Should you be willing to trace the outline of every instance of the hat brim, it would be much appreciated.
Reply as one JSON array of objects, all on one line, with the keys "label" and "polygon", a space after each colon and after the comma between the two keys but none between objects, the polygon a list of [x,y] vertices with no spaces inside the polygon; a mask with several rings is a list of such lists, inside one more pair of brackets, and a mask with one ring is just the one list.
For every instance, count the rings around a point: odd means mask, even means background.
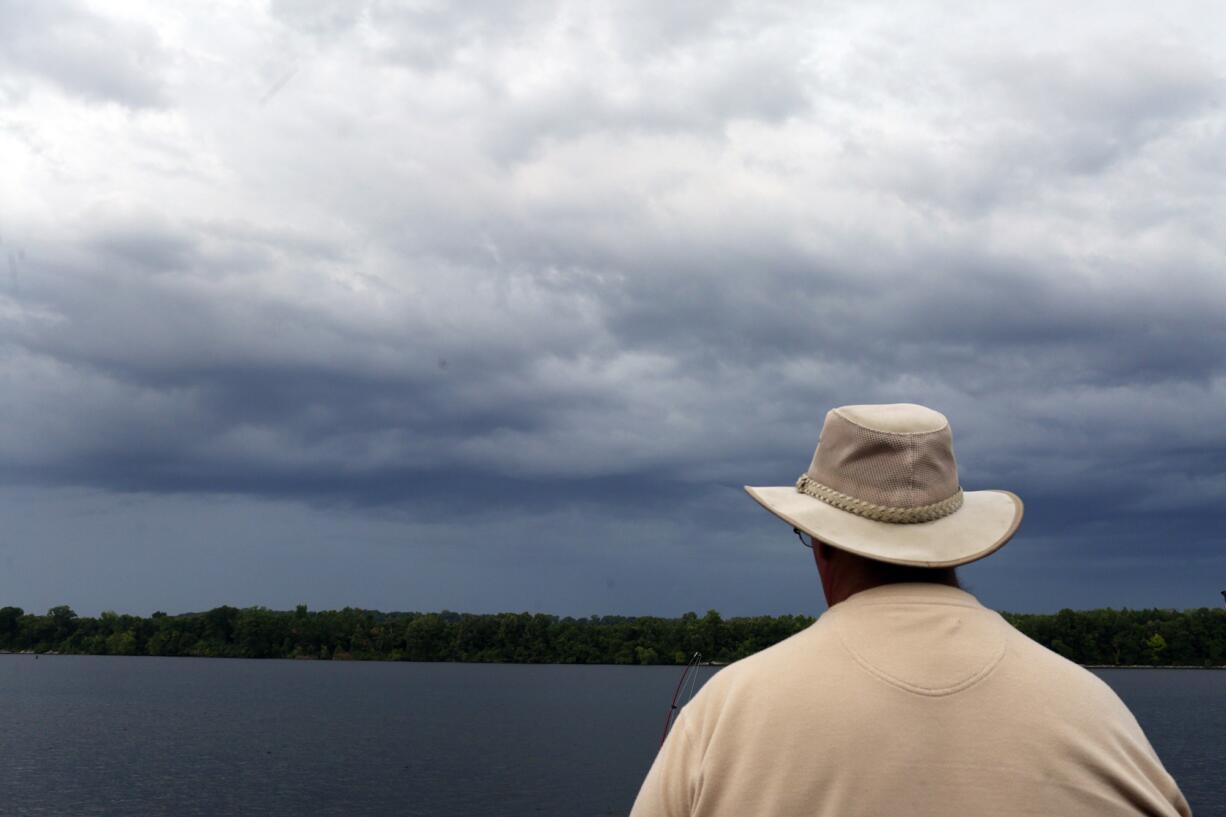
[{"label": "hat brim", "polygon": [[876,521],[838,509],[820,500],[796,490],[794,486],[772,487],[745,487],[745,491],[766,509],[794,527],[829,545],[872,559],[896,564],[927,567],[946,567],[966,564],[989,555],[1004,545],[1016,532],[1023,514],[1023,503],[1014,493],[1001,490],[965,491],[963,505],[951,515],[930,522],[903,524]]}]

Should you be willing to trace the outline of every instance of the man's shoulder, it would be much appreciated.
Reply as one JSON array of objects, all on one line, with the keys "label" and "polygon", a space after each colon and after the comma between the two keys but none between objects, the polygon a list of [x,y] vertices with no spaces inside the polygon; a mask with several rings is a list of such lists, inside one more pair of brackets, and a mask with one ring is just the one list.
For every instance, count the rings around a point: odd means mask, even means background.
[{"label": "man's shoulder", "polygon": [[828,622],[824,616],[804,629],[772,645],[720,668],[704,685],[702,692],[703,704],[717,708],[723,705],[729,697],[740,699],[762,695],[777,695],[781,687],[789,685],[789,679],[804,679],[805,684],[812,684],[821,677],[820,668],[829,661],[829,654],[837,644],[837,638],[829,630]]},{"label": "man's shoulder", "polygon": [[753,654],[729,664],[717,674],[727,681],[749,680],[762,675],[776,677],[782,669],[797,667],[797,662],[811,659],[815,652],[820,652],[831,638],[824,615],[805,628]]},{"label": "man's shoulder", "polygon": [[1080,713],[1089,718],[1110,714],[1132,719],[1132,715],[1112,688],[1094,673],[1010,627],[1009,646],[1011,675],[1026,681],[1037,690],[1049,689],[1056,693],[1050,700],[1053,706],[1063,702],[1070,715]]},{"label": "man's shoulder", "polygon": [[760,711],[763,706],[783,705],[792,688],[802,682],[812,684],[814,677],[811,662],[825,650],[823,646],[828,637],[820,617],[814,624],[770,646],[718,669],[703,685],[701,689],[685,707],[682,714],[686,729],[698,735],[710,735],[721,722],[737,721]]}]

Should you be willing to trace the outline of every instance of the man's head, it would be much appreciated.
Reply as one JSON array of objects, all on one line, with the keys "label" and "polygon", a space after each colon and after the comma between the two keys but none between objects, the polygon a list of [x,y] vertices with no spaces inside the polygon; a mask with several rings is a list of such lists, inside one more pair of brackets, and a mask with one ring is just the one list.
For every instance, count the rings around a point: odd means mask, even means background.
[{"label": "man's head", "polygon": [[815,559],[831,604],[864,587],[906,581],[924,581],[958,585],[954,567],[987,556],[1009,541],[1022,519],[1022,501],[1006,490],[964,491],[959,481],[949,423],[941,413],[913,404],[845,406],[828,412],[809,469],[790,487],[745,487],[757,502],[815,541]]}]

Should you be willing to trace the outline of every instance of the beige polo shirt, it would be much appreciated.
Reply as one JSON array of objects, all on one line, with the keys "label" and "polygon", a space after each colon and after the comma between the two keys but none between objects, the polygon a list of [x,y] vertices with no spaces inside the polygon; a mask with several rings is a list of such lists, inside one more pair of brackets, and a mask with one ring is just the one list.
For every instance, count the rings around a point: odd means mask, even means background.
[{"label": "beige polo shirt", "polygon": [[936,584],[895,584],[865,590],[832,607],[806,630],[718,672],[682,711],[642,786],[631,817],[800,817],[1012,815],[1190,815],[1189,807],[1127,708],[1104,681],[1027,638],[965,591]]}]

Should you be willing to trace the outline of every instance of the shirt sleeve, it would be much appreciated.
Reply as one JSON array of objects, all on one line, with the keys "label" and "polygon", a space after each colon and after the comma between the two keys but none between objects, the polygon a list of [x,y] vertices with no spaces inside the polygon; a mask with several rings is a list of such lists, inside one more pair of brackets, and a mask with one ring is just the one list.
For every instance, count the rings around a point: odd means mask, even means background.
[{"label": "shirt sleeve", "polygon": [[673,726],[657,755],[641,787],[629,817],[690,817],[697,776],[698,759],[688,732],[688,725],[683,711]]}]

